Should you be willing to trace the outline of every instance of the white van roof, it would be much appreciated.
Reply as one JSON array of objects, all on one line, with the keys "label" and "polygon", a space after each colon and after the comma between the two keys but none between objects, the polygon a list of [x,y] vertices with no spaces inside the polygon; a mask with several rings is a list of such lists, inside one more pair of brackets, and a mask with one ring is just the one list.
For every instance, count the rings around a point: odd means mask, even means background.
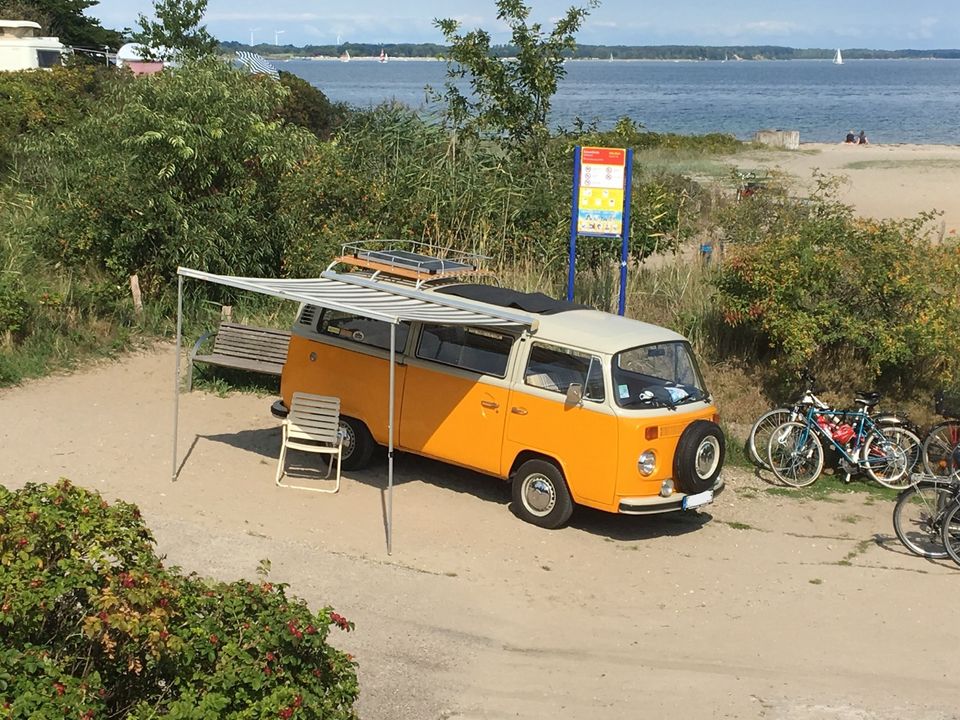
[{"label": "white van roof", "polygon": [[683,336],[664,327],[596,310],[587,306],[554,299],[540,293],[527,293],[499,287],[471,284],[455,284],[429,288],[425,292],[469,298],[481,307],[505,307],[530,317],[534,328],[534,337],[547,341],[552,341],[598,352],[612,354],[629,348],[658,342],[683,341]]}]

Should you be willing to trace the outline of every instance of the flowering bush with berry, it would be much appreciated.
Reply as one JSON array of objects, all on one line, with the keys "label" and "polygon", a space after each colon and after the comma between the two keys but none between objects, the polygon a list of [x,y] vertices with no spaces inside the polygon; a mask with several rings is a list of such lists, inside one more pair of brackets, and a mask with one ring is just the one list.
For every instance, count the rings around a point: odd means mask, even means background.
[{"label": "flowering bush with berry", "polygon": [[838,359],[852,360],[868,376],[915,385],[935,385],[960,375],[957,351],[960,335],[960,246],[955,239],[935,235],[935,215],[927,212],[911,219],[877,221],[854,218],[851,208],[832,199],[835,182],[820,177],[817,191],[805,204],[769,194],[737,205],[721,218],[727,244],[725,263],[716,278],[718,308],[727,327],[747,330],[783,369],[791,371],[802,366],[820,363],[835,373]]},{"label": "flowering bush with berry", "polygon": [[0,488],[0,718],[91,720],[95,718],[167,719],[234,718],[356,718],[353,706],[359,692],[353,658],[326,643],[331,625],[348,632],[354,625],[328,607],[313,613],[303,601],[286,596],[286,585],[261,581],[213,582],[166,567],[155,553],[154,540],[135,506],[119,501],[111,505],[96,494],[74,486],[62,478],[55,486],[31,484],[16,492]]}]

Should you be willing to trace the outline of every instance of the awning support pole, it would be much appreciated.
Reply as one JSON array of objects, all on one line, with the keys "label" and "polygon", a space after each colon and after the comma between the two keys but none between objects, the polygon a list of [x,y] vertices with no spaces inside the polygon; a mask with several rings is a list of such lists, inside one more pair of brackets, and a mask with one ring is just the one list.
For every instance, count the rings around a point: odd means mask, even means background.
[{"label": "awning support pole", "polygon": [[176,352],[174,386],[174,419],[173,448],[171,478],[174,482],[177,478],[178,432],[180,371],[182,326],[183,286],[183,276],[178,274],[178,292],[176,338]]},{"label": "awning support pole", "polygon": [[395,364],[396,342],[396,323],[390,323],[390,354],[389,377],[388,426],[388,483],[387,506],[387,549],[388,555],[392,554],[392,510],[394,443],[394,415],[395,393]]}]

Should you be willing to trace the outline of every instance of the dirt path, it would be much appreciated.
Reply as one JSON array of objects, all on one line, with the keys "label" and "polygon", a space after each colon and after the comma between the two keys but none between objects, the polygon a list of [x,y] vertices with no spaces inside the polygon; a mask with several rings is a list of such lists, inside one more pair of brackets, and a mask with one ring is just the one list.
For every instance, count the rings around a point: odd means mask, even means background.
[{"label": "dirt path", "polygon": [[362,717],[371,720],[462,718],[617,718],[634,717],[925,720],[956,718],[960,681],[955,670],[960,628],[951,621],[960,569],[908,556],[891,536],[890,503],[853,495],[832,503],[771,496],[762,481],[744,473],[729,473],[730,488],[705,514],[635,519],[579,510],[568,528],[550,533],[522,523],[508,511],[509,491],[498,481],[412,457],[398,458],[394,555],[385,554],[382,509],[383,466],[350,476],[337,497],[277,489],[272,485],[280,434],[267,409],[272,399],[239,394],[225,399],[198,392],[181,397],[181,456],[192,447],[177,482],[171,482],[172,350],[164,348],[66,377],[54,377],[0,393],[0,482],[11,487],[66,475],[77,483],[140,504],[163,552],[186,569],[221,578],[252,577],[261,557],[273,560],[273,577],[315,605],[330,604],[358,625],[355,633],[333,638],[360,661]]}]

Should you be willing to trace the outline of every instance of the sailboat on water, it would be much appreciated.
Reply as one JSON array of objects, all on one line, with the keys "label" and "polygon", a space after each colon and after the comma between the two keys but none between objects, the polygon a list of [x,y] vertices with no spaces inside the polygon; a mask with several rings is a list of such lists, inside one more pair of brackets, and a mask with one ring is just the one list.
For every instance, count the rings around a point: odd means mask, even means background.
[{"label": "sailboat on water", "polygon": [[841,50],[838,48],[834,57],[833,64],[840,65],[844,64],[842,59]]},{"label": "sailboat on water", "polygon": [[345,50],[343,54],[340,57],[340,61],[343,62],[349,62],[351,58],[348,50]]},{"label": "sailboat on water", "polygon": [[384,63],[388,62],[388,56],[386,52],[385,52],[383,48],[381,48],[380,56],[379,57],[379,61],[380,63]]}]

